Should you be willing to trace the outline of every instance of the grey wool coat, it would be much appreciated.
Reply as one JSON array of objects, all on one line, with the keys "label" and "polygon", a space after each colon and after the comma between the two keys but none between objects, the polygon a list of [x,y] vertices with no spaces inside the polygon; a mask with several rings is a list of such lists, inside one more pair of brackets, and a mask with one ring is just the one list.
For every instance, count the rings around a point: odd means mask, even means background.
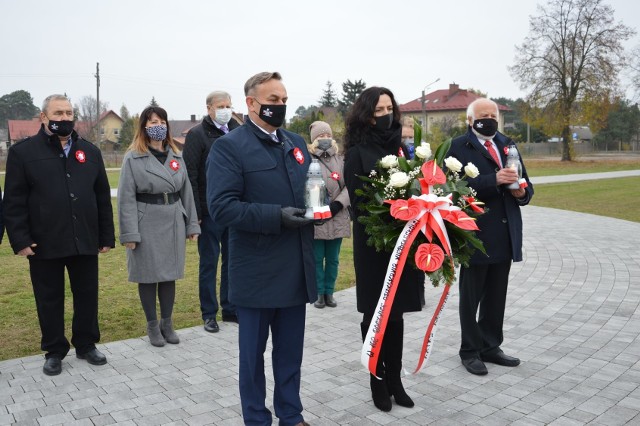
[{"label": "grey wool coat", "polygon": [[[184,277],[186,238],[193,234],[201,234],[192,190],[187,174],[187,170],[181,154],[174,153],[170,148],[167,159],[163,165],[150,153],[127,152],[123,160],[118,190],[118,213],[120,228],[120,240],[122,244],[132,242],[137,243],[135,250],[127,249],[127,258],[129,281],[139,283],[153,283],[177,280]],[[136,201],[136,193],[161,194],[165,192],[170,193],[180,192],[180,200],[173,204],[162,205],[145,203]]]}]

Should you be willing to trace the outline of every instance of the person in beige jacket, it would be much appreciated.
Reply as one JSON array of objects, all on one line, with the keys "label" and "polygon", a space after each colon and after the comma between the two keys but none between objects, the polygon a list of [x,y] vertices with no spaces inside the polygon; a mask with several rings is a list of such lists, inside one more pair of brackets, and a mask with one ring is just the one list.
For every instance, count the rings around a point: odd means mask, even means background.
[{"label": "person in beige jacket", "polygon": [[351,237],[350,210],[350,204],[348,192],[345,186],[343,177],[344,159],[340,153],[336,142],[333,138],[332,130],[328,123],[321,121],[316,121],[310,125],[311,144],[309,150],[314,158],[318,159],[321,165],[322,173],[330,200],[329,204],[332,215],[332,219],[314,228],[314,251],[315,257],[318,298],[314,304],[315,308],[336,307],[337,303],[333,295],[338,274],[339,256],[342,239]]}]

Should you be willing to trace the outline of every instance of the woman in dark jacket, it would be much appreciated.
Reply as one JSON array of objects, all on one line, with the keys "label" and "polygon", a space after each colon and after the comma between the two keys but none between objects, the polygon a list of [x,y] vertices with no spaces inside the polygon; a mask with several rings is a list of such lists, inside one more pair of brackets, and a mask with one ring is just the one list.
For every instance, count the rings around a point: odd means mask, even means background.
[{"label": "woman in dark jacket", "polygon": [[[353,248],[356,283],[357,308],[363,315],[361,326],[363,340],[366,335],[382,290],[388,264],[391,256],[391,252],[377,252],[375,248],[367,245],[368,236],[358,218],[367,213],[357,207],[364,201],[354,193],[358,188],[362,188],[364,183],[358,176],[369,176],[370,172],[376,168],[376,162],[386,155],[408,156],[407,148],[401,143],[401,129],[399,108],[391,91],[382,87],[370,87],[364,91],[354,103],[347,118],[345,140],[347,149],[344,169],[345,181],[356,216],[353,223]],[[406,393],[400,379],[402,368],[403,336],[403,312],[421,311],[421,296],[424,286],[424,273],[407,265],[403,271],[385,333],[376,373],[379,380],[371,374],[370,381],[374,405],[383,411],[391,410],[391,401],[390,396],[394,396],[396,403],[402,406],[413,407],[414,403]]]}]

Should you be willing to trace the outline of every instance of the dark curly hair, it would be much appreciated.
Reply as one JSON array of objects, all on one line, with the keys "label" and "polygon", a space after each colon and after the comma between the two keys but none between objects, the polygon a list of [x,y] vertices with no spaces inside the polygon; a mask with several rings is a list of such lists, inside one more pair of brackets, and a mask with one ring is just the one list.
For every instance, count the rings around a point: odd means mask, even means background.
[{"label": "dark curly hair", "polygon": [[372,120],[374,117],[375,109],[381,95],[385,94],[389,96],[392,102],[393,108],[393,122],[399,122],[400,118],[400,112],[393,93],[388,88],[372,86],[368,88],[361,93],[350,109],[347,116],[344,136],[345,144],[345,148],[347,149],[362,142],[366,135],[373,125]]}]

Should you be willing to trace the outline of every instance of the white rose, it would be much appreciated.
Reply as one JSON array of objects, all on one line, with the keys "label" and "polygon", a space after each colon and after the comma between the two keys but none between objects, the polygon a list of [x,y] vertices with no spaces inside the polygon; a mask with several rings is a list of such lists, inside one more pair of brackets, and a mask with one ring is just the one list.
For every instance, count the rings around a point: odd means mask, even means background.
[{"label": "white rose", "polygon": [[380,160],[381,165],[384,169],[385,168],[389,169],[398,165],[397,157],[394,155],[387,155]]},{"label": "white rose", "polygon": [[447,157],[444,161],[446,167],[450,170],[455,172],[459,172],[462,170],[463,166],[456,158],[452,157]]},{"label": "white rose", "polygon": [[471,178],[475,178],[479,175],[479,171],[475,165],[473,163],[469,162],[464,168],[465,174]]},{"label": "white rose", "polygon": [[427,143],[422,143],[421,145],[415,148],[415,155],[422,159],[424,159],[429,158],[432,154],[432,152],[429,144]]},{"label": "white rose", "polygon": [[389,179],[389,184],[392,186],[397,188],[401,188],[405,186],[409,183],[409,177],[406,173],[402,172],[396,172],[391,175]]}]

